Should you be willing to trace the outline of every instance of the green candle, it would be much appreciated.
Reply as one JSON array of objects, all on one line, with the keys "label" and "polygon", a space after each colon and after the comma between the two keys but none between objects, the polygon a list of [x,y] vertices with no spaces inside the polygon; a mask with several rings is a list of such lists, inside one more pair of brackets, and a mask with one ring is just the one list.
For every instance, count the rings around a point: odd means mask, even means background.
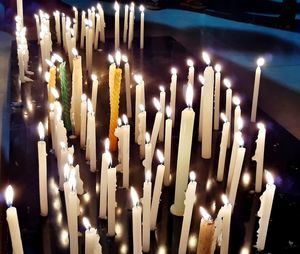
[{"label": "green candle", "polygon": [[66,131],[71,131],[72,129],[71,121],[70,116],[70,90],[68,81],[67,77],[66,62],[62,62],[64,63],[61,63],[59,68],[60,70],[60,75],[61,91],[61,95],[63,107],[63,119],[65,127],[68,130]]}]

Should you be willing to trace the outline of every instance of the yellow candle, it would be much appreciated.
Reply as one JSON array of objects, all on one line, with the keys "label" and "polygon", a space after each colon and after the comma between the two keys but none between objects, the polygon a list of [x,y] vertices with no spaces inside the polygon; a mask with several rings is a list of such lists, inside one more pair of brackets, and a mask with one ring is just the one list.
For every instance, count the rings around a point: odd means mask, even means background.
[{"label": "yellow candle", "polygon": [[48,100],[49,104],[52,103],[54,103],[55,99],[51,92],[51,88],[55,88],[56,86],[56,68],[52,63],[52,65],[49,71],[49,75],[48,88]]}]

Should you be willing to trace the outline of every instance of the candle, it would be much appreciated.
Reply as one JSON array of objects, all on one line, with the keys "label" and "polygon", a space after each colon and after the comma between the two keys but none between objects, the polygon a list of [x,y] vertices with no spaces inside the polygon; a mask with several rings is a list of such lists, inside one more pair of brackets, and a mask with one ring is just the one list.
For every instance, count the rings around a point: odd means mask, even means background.
[{"label": "candle", "polygon": [[132,45],[132,42],[134,35],[133,36],[134,30],[134,3],[132,2],[130,6],[129,22],[129,26],[128,43],[128,49],[131,49]]},{"label": "candle", "polygon": [[76,180],[76,190],[77,194],[82,195],[84,191],[83,188],[83,182],[80,177],[79,165],[77,164],[74,168],[73,164],[74,160],[73,154],[69,153],[68,156],[68,162],[72,175],[73,173]]},{"label": "candle", "polygon": [[116,168],[112,168],[111,165],[111,156],[108,157],[110,157],[109,162],[109,166],[107,174],[108,180],[108,231],[107,235],[111,237],[115,236],[115,218],[116,198],[116,185],[117,181],[116,176]]},{"label": "candle", "polygon": [[107,189],[108,183],[107,185],[108,175],[108,168],[111,160],[109,152],[108,153],[109,147],[109,141],[108,137],[105,141],[105,151],[102,155],[101,172],[100,184],[100,188],[99,211],[99,217],[102,219],[106,219],[107,217]]},{"label": "candle", "polygon": [[229,247],[230,231],[231,218],[232,210],[232,205],[230,204],[228,199],[226,195],[223,194],[222,196],[222,200],[224,204],[220,210],[219,214],[220,213],[222,217],[222,237],[220,253],[223,254],[227,254],[228,252]]},{"label": "candle", "polygon": [[136,87],[136,92],[135,111],[135,140],[136,144],[138,142],[139,132],[139,120],[138,115],[140,111],[140,105],[143,105],[145,108],[145,97],[144,84],[143,77],[140,75],[134,75],[134,78],[137,84]]},{"label": "candle", "polygon": [[156,224],[158,211],[161,193],[162,186],[164,173],[165,169],[165,166],[163,165],[164,161],[164,157],[161,151],[157,149],[157,156],[160,163],[157,168],[157,169],[154,188],[153,193],[151,208],[150,215],[150,226],[151,230],[155,230],[156,228]]},{"label": "candle", "polygon": [[177,81],[177,69],[173,67],[172,69],[171,67],[171,75],[172,73],[171,79],[170,90],[171,94],[170,99],[170,104],[172,115],[171,114],[172,123],[172,127],[174,127],[175,121],[176,99]]},{"label": "candle", "polygon": [[[153,102],[155,107],[157,110],[156,116],[155,119],[152,130],[151,139],[152,152],[152,156],[153,158],[154,151],[156,147],[157,140],[159,132],[162,119],[162,114],[161,110],[160,103],[157,98],[153,98]],[[151,160],[152,162],[152,157]]]},{"label": "candle", "polygon": [[140,157],[141,159],[145,158],[145,144],[144,140],[146,132],[146,118],[147,114],[145,110],[144,105],[141,104],[140,107],[140,112],[138,115],[139,128],[138,132],[139,134],[138,139],[138,143],[140,147]]},{"label": "candle", "polygon": [[234,112],[234,132],[235,134],[238,130],[238,120],[241,116],[240,100],[239,97],[235,96],[233,96],[232,101],[235,106],[236,106]]},{"label": "candle", "polygon": [[83,219],[83,223],[86,229],[85,234],[85,254],[91,254],[98,253],[102,253],[102,249],[100,244],[99,243],[100,236],[97,234],[97,230],[95,228],[91,227],[90,221],[85,217]]},{"label": "candle", "polygon": [[200,105],[199,112],[199,122],[198,137],[198,141],[201,142],[202,140],[203,124],[203,99],[204,101],[203,97],[204,85],[205,81],[203,75],[200,74],[198,77],[199,80],[202,85],[201,88],[200,104],[199,107]]},{"label": "candle", "polygon": [[145,173],[148,171],[146,170],[150,170],[151,173],[152,163],[152,146],[150,140],[150,134],[147,132],[145,135],[145,158],[143,162],[143,165],[145,169]]},{"label": "candle", "polygon": [[261,57],[257,59],[257,66],[255,74],[254,88],[253,93],[252,103],[251,114],[251,122],[256,122],[257,107],[258,101],[259,92],[260,86],[261,70],[261,66],[263,66],[265,62],[264,58]]},{"label": "candle", "polygon": [[94,113],[92,104],[90,100],[88,100],[88,111],[87,138],[87,156],[90,161],[90,168],[91,172],[95,172],[96,170],[96,136],[95,117],[95,113]]},{"label": "candle", "polygon": [[23,0],[17,0],[17,13],[18,17],[20,17],[21,24],[23,27]]},{"label": "candle", "polygon": [[72,146],[68,148],[66,143],[62,141],[60,144],[60,148],[59,165],[59,186],[60,190],[63,190],[63,185],[65,180],[64,177],[64,168],[66,164],[67,162],[68,164],[68,158],[71,156],[73,158],[74,151],[74,147]]},{"label": "candle", "polygon": [[128,59],[126,55],[123,55],[122,58],[125,64],[124,66],[125,72],[125,83],[126,101],[126,107],[128,119],[132,117],[132,111],[131,94],[131,90],[130,85],[131,87],[130,80],[130,66],[128,62]]},{"label": "candle", "polygon": [[101,5],[99,4],[97,4],[97,8],[100,14],[100,18],[101,24],[100,26],[101,30],[100,37],[100,41],[103,43],[105,43],[105,18],[103,9]]},{"label": "candle", "polygon": [[256,140],[256,148],[254,156],[253,155],[252,160],[256,161],[256,173],[255,188],[255,192],[259,193],[260,191],[261,193],[262,185],[263,168],[264,162],[265,140],[266,136],[266,129],[263,123],[258,123],[257,126],[259,130],[257,139]]},{"label": "candle", "polygon": [[276,187],[274,184],[274,179],[271,173],[266,170],[266,178],[267,180],[266,189],[260,198],[261,203],[260,208],[257,215],[258,215],[259,219],[259,227],[257,233],[257,239],[256,246],[258,250],[259,251],[260,251],[264,250],[268,229],[270,218],[273,202]]},{"label": "candle", "polygon": [[214,235],[215,227],[213,219],[211,217],[203,207],[200,207],[200,212],[202,216],[201,223],[200,221],[200,226],[198,242],[197,250],[197,254],[208,254],[212,253],[212,249],[214,248]]},{"label": "candle", "polygon": [[145,175],[145,181],[143,185],[143,202],[142,200],[143,208],[143,244],[142,249],[143,247],[143,252],[149,252],[150,248],[150,222],[149,217],[150,219],[151,201],[151,193],[152,189],[151,176],[151,171],[149,170],[148,169]]},{"label": "candle", "polygon": [[81,13],[81,32],[80,45],[81,50],[84,46],[85,30],[85,25],[86,13],[87,12],[83,11]]},{"label": "candle", "polygon": [[101,26],[100,19],[100,15],[98,12],[96,15],[96,27],[94,39],[94,49],[96,50],[98,49],[99,35],[101,29],[100,26]]},{"label": "candle", "polygon": [[46,73],[45,78],[48,83],[48,102],[49,104],[54,102],[55,100],[55,98],[52,93],[52,89],[55,89],[56,85],[56,68],[53,62],[47,59],[46,58],[46,62],[50,67],[50,69],[49,74],[47,74]]},{"label": "candle", "polygon": [[225,161],[226,157],[227,147],[228,138],[230,130],[230,122],[227,121],[227,118],[225,114],[223,113],[221,113],[221,117],[224,122],[222,131],[222,135],[221,139],[219,157],[217,175],[217,181],[221,182],[222,180],[223,182],[224,171]]},{"label": "candle", "polygon": [[214,100],[214,130],[219,130],[219,124],[220,100],[220,91],[221,73],[221,66],[220,64],[216,64],[215,67],[215,72],[216,70],[215,77],[215,85],[214,89],[215,93]]},{"label": "candle", "polygon": [[40,138],[40,141],[38,141],[38,154],[39,174],[39,189],[40,203],[40,207],[41,215],[43,216],[47,216],[48,214],[48,201],[47,180],[47,162],[46,155],[47,157],[46,148],[46,142],[44,141],[45,133],[44,127],[42,123],[40,121],[38,125],[38,130]]},{"label": "candle", "polygon": [[127,3],[125,6],[124,23],[123,38],[123,43],[126,43],[127,39],[128,27],[128,13],[129,7]]},{"label": "candle", "polygon": [[192,108],[193,94],[193,89],[190,83],[187,88],[186,94],[186,98],[187,108],[182,111],[181,118],[180,134],[179,138],[178,153],[177,162],[176,177],[175,192],[174,203],[171,208],[171,213],[178,216],[182,216],[184,212],[184,193],[186,189],[188,180],[188,175],[190,164],[191,151],[192,143],[193,131],[195,114]]},{"label": "candle", "polygon": [[108,61],[110,62],[109,71],[109,89],[110,97],[112,96],[111,94],[114,86],[115,72],[116,68],[116,64],[114,63],[114,59],[112,55],[110,53],[108,56]]},{"label": "candle", "polygon": [[[225,78],[224,81],[223,80],[225,86],[227,87],[226,92],[226,105],[225,112],[228,122],[231,122],[231,118],[232,102],[232,94],[231,83],[229,79]],[[230,148],[230,136],[229,134],[228,139],[227,147]]]},{"label": "candle", "polygon": [[39,16],[36,14],[34,14],[36,24],[37,36],[37,42],[39,45],[40,41],[40,39],[39,41],[40,37],[40,25]]},{"label": "candle", "polygon": [[114,134],[118,139],[118,160],[119,164],[117,166],[117,171],[120,172],[122,171],[122,165],[123,147],[122,142],[123,136],[123,132],[121,130],[122,125],[122,121],[121,118],[118,118],[117,127]]},{"label": "candle", "polygon": [[66,17],[64,13],[62,13],[62,37],[63,47],[65,50],[66,52]]},{"label": "candle", "polygon": [[85,94],[82,94],[81,99],[81,125],[80,130],[81,128],[80,135],[80,146],[82,149],[85,148],[86,144],[86,137],[87,119],[87,98]]},{"label": "candle", "polygon": [[92,85],[92,103],[95,114],[96,114],[97,105],[97,101],[98,85],[99,83],[96,75],[94,74],[93,73],[91,77],[93,82]]},{"label": "candle", "polygon": [[116,1],[114,5],[115,13],[115,50],[118,49],[119,49],[120,45],[120,27],[119,10],[120,8],[118,3]]},{"label": "candle", "polygon": [[204,72],[204,76],[205,82],[203,90],[203,115],[202,120],[203,118],[202,129],[203,127],[202,134],[202,157],[205,159],[209,159],[211,158],[212,146],[212,131],[213,109],[213,97],[214,75],[214,71],[212,67],[208,65],[210,65],[210,59],[209,55],[205,52],[203,52],[202,55],[204,61],[206,62],[207,66]]},{"label": "candle", "polygon": [[[74,24],[78,24],[78,12],[77,8],[73,6],[74,16]],[[76,30],[74,30],[75,36],[75,41],[77,41],[77,37],[78,31],[77,32],[78,26],[76,26]]]},{"label": "candle", "polygon": [[246,150],[247,149],[243,147],[244,143],[243,139],[241,136],[238,142],[239,142],[239,147],[237,150],[236,160],[234,170],[229,188],[228,197],[230,202],[234,207],[237,191],[239,182],[245,154]]},{"label": "candle", "polygon": [[166,112],[167,116],[165,128],[165,139],[164,148],[165,164],[164,183],[165,186],[169,186],[170,182],[170,175],[171,157],[171,153],[172,135],[172,128],[171,109],[168,105],[166,108]]},{"label": "candle", "polygon": [[185,206],[182,225],[179,245],[179,249],[178,253],[181,254],[185,254],[187,249],[188,238],[190,229],[191,219],[192,219],[193,207],[196,200],[196,195],[195,193],[197,184],[195,180],[196,177],[194,171],[190,172],[190,182],[188,186],[187,190],[185,194]]},{"label": "candle", "polygon": [[8,208],[6,211],[6,219],[8,224],[12,245],[13,253],[18,254],[23,254],[23,247],[21,237],[19,224],[17,212],[16,208],[12,206],[14,193],[11,185],[10,185],[6,188],[5,193],[5,198]]},{"label": "candle", "polygon": [[128,120],[126,115],[123,115],[122,118],[124,124],[121,128],[122,136],[122,159],[123,179],[123,187],[125,188],[129,188],[129,170],[130,150],[130,125],[128,124]]},{"label": "candle", "polygon": [[69,211],[69,207],[68,202],[69,194],[71,189],[70,188],[69,181],[68,183],[70,172],[70,168],[69,164],[65,164],[64,167],[64,181],[63,188],[65,200],[65,204],[67,217],[68,222],[70,217]]},{"label": "candle", "polygon": [[134,254],[138,254],[142,253],[142,249],[141,228],[141,221],[142,211],[141,207],[139,203],[139,198],[137,193],[133,187],[131,187],[130,191],[133,204],[132,213],[132,224],[133,244],[133,252]]},{"label": "candle", "polygon": [[189,59],[187,61],[188,68],[189,66],[188,73],[188,84],[191,84],[193,87],[194,83],[194,74],[195,70],[194,68],[194,64],[193,60]]},{"label": "candle", "polygon": [[56,10],[53,14],[54,14],[55,20],[55,26],[57,41],[60,46],[61,44],[61,33],[60,18],[60,12]]},{"label": "candle", "polygon": [[141,5],[139,9],[140,9],[141,14],[140,15],[140,49],[143,49],[144,47],[144,11],[145,9],[143,5]]},{"label": "candle", "polygon": [[160,109],[162,110],[160,110],[162,114],[162,116],[159,132],[159,140],[161,143],[164,139],[164,127],[165,127],[164,123],[165,119],[164,121],[165,115],[165,103],[166,97],[165,88],[162,86],[159,87],[160,91]]}]

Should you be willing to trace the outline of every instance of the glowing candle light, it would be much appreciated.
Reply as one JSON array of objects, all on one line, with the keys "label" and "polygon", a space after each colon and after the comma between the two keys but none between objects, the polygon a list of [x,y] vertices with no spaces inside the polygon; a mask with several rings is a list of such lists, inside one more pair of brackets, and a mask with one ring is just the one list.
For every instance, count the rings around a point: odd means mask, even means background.
[{"label": "glowing candle light", "polygon": [[172,123],[172,127],[174,127],[175,121],[176,100],[177,82],[177,69],[173,67],[171,69],[171,75],[172,73],[171,79],[170,90],[171,94],[170,99],[170,104],[172,115],[171,114]]},{"label": "glowing candle light", "polygon": [[86,228],[85,235],[85,254],[91,254],[98,253],[102,253],[102,249],[100,244],[99,242],[100,238],[98,234],[97,235],[97,231],[95,228],[91,227],[90,220],[89,222],[88,218],[84,217],[83,220],[84,227]]},{"label": "glowing candle light", "polygon": [[[157,98],[153,98],[153,103],[157,111],[155,119],[152,130],[151,138],[152,154],[152,158],[156,147],[157,140],[163,115],[161,111],[161,105],[158,99]],[[152,159],[151,160],[152,162]]]},{"label": "glowing candle light", "polygon": [[91,78],[93,82],[92,85],[92,103],[95,114],[96,114],[97,104],[97,100],[98,88],[98,84],[99,84],[97,76],[94,74],[92,74]]},{"label": "glowing candle light", "polygon": [[159,136],[159,140],[161,143],[164,139],[164,130],[165,124],[164,126],[165,112],[165,103],[166,97],[165,88],[162,86],[159,87],[160,91],[160,109],[162,110],[160,110],[162,114],[161,124],[160,125]]},{"label": "glowing candle light", "polygon": [[137,193],[133,187],[131,187],[131,196],[133,204],[132,213],[132,220],[133,226],[132,224],[133,242],[133,252],[134,254],[138,254],[142,253],[142,237],[141,230],[142,232],[141,225],[141,216],[142,210],[139,204],[139,198]]},{"label": "glowing candle light", "polygon": [[171,109],[168,105],[166,108],[166,113],[167,117],[165,127],[165,139],[164,148],[165,164],[164,183],[165,186],[169,186],[170,182],[170,177],[171,159],[171,154],[172,136],[172,128]]},{"label": "glowing candle light", "polygon": [[201,88],[200,104],[199,113],[199,122],[198,137],[198,141],[201,142],[202,140],[203,124],[203,99],[204,101],[203,97],[204,85],[205,81],[203,75],[200,74],[198,77],[199,80],[202,85]]},{"label": "glowing candle light", "polygon": [[143,162],[143,165],[145,169],[145,174],[149,169],[151,173],[152,163],[152,145],[150,141],[150,134],[147,132],[146,131],[145,138],[145,158]]},{"label": "glowing candle light", "polygon": [[151,171],[149,170],[148,169],[145,175],[145,181],[143,185],[143,202],[142,200],[143,206],[143,244],[142,248],[144,252],[148,252],[150,249],[150,222],[149,217],[150,219],[151,201],[151,193],[152,189],[151,176]]},{"label": "glowing candle light", "polygon": [[115,212],[116,204],[116,185],[117,181],[116,176],[116,170],[115,166],[113,169],[111,166],[112,162],[111,159],[111,155],[109,154],[110,159],[108,160],[110,161],[108,171],[107,178],[108,176],[108,213],[108,231],[107,235],[111,237],[114,236],[115,236],[115,220],[116,210]]},{"label": "glowing candle light", "polygon": [[235,106],[236,106],[234,112],[234,132],[235,134],[238,130],[238,120],[241,116],[241,110],[240,105],[241,101],[240,101],[239,97],[235,96],[233,96],[232,101]]},{"label": "glowing candle light", "polygon": [[143,49],[144,47],[144,11],[145,9],[143,5],[141,5],[139,9],[140,9],[141,14],[140,15],[140,49]]},{"label": "glowing candle light", "polygon": [[194,74],[195,70],[194,68],[194,64],[193,60],[189,59],[187,61],[188,68],[189,66],[188,75],[188,84],[191,84],[193,87],[194,83]]},{"label": "glowing candle light", "polygon": [[[223,81],[224,84],[227,89],[226,90],[226,103],[225,112],[228,122],[231,122],[231,118],[232,104],[232,94],[231,83],[229,79],[225,78]],[[228,140],[227,147],[230,148],[230,136],[229,134]]]},{"label": "glowing candle light", "polygon": [[130,81],[131,83],[130,76],[130,67],[127,56],[125,55],[122,56],[122,61],[124,61],[125,65],[124,64],[125,76],[125,83],[126,101],[126,105],[128,119],[132,117],[132,107],[131,96]]},{"label": "glowing candle light", "polygon": [[129,172],[130,152],[130,125],[128,124],[128,120],[126,115],[123,115],[122,118],[124,124],[121,128],[122,136],[122,159],[123,179],[123,187],[128,188],[129,188]]},{"label": "glowing candle light", "polygon": [[145,97],[144,84],[143,77],[140,75],[134,75],[134,78],[137,84],[136,87],[136,92],[135,111],[135,140],[136,144],[138,142],[139,132],[139,120],[138,115],[140,111],[140,105],[143,105],[145,108]]}]

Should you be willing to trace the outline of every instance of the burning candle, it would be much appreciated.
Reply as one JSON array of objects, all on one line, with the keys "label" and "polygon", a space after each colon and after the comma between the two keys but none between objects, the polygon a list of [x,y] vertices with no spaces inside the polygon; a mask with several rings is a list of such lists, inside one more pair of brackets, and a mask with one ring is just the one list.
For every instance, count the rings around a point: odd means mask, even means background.
[{"label": "burning candle", "polygon": [[52,14],[54,14],[55,20],[55,26],[57,41],[60,46],[61,44],[61,32],[60,17],[60,12],[58,11],[56,11]]},{"label": "burning candle", "polygon": [[162,86],[159,87],[160,91],[160,109],[162,110],[160,110],[162,114],[161,124],[160,125],[159,136],[159,140],[161,143],[164,139],[164,125],[165,127],[164,123],[165,119],[164,121],[165,115],[165,103],[166,97],[165,88]]},{"label": "burning candle", "polygon": [[163,155],[161,151],[157,149],[157,156],[160,163],[157,168],[157,170],[156,175],[152,201],[150,215],[150,226],[151,230],[155,230],[156,228],[156,224],[158,211],[161,193],[162,186],[165,167],[163,164],[164,163],[164,159]]},{"label": "burning candle", "polygon": [[139,130],[139,122],[138,115],[140,111],[140,105],[143,105],[145,108],[145,97],[144,84],[143,77],[140,75],[135,75],[134,78],[137,84],[136,87],[136,92],[135,111],[135,140],[136,144],[138,142]]},{"label": "burning candle", "polygon": [[128,120],[126,115],[123,115],[122,118],[124,124],[121,128],[122,136],[122,159],[123,179],[123,187],[128,188],[129,188],[129,171],[130,151],[130,125],[128,124]]},{"label": "burning candle", "polygon": [[134,254],[138,254],[142,253],[142,248],[141,229],[141,216],[142,210],[139,204],[139,198],[137,193],[133,187],[131,187],[131,196],[133,204],[132,213],[132,221],[133,245],[133,252]]},{"label": "burning candle", "polygon": [[94,74],[93,73],[91,77],[93,82],[92,85],[92,103],[94,111],[95,115],[96,114],[97,104],[97,98],[98,88],[98,84],[99,84],[97,76]]},{"label": "burning candle", "polygon": [[98,48],[99,39],[100,29],[101,24],[100,21],[100,15],[98,12],[96,15],[96,27],[94,39],[94,49],[97,50]]},{"label": "burning candle", "polygon": [[252,105],[251,112],[251,122],[256,122],[257,107],[258,101],[259,91],[260,87],[261,69],[261,68],[265,63],[265,62],[264,58],[261,57],[257,59],[257,66],[255,74],[254,88],[253,93]]},{"label": "burning candle", "polygon": [[222,196],[222,200],[224,204],[220,210],[220,211],[222,218],[222,237],[220,253],[223,254],[228,254],[230,235],[231,216],[232,212],[232,205],[230,204],[228,199],[226,195],[223,194]]},{"label": "burning candle", "polygon": [[128,119],[132,117],[132,109],[131,94],[131,90],[130,85],[131,87],[130,80],[130,65],[129,65],[127,56],[123,55],[122,58],[125,64],[124,66],[125,72],[125,83],[126,101],[126,105]]},{"label": "burning candle", "polygon": [[13,189],[11,185],[10,185],[6,188],[5,193],[5,199],[8,207],[6,211],[6,219],[8,224],[12,245],[13,253],[18,254],[23,254],[23,247],[21,237],[19,224],[17,212],[16,208],[12,206],[13,202],[13,198],[14,194]]},{"label": "burning candle", "polygon": [[140,113],[138,114],[139,124],[139,129],[138,131],[139,135],[138,139],[138,143],[140,146],[140,157],[142,160],[145,156],[145,144],[144,139],[146,132],[146,118],[147,114],[145,110],[144,105],[141,104],[140,107]]},{"label": "burning candle", "polygon": [[152,189],[151,176],[151,171],[149,170],[148,169],[145,175],[145,181],[143,185],[143,202],[142,200],[143,206],[143,252],[149,252],[150,248],[150,222],[149,217],[150,219],[151,201],[151,193]]},{"label": "burning candle", "polygon": [[129,26],[128,43],[128,49],[131,49],[132,45],[132,41],[134,36],[134,11],[135,13],[134,3],[132,2],[130,6],[129,22]]},{"label": "burning candle", "polygon": [[270,218],[273,202],[276,187],[274,184],[274,179],[272,175],[269,171],[266,170],[265,173],[267,182],[266,187],[266,189],[260,198],[261,203],[260,208],[258,212],[259,222],[259,227],[257,233],[257,239],[256,246],[258,250],[259,251],[260,251],[264,250],[268,229]]},{"label": "burning candle", "polygon": [[194,68],[194,64],[193,60],[189,59],[187,61],[188,68],[189,66],[188,73],[188,84],[191,84],[193,87],[194,83],[194,74],[195,70]]},{"label": "burning candle", "polygon": [[120,8],[118,2],[115,2],[114,6],[115,12],[115,50],[119,49],[120,45],[120,23],[119,12]]},{"label": "burning candle", "polygon": [[171,154],[172,136],[172,128],[171,109],[168,105],[166,108],[166,113],[167,117],[165,127],[165,141],[164,148],[165,164],[164,183],[165,186],[169,186],[170,182],[170,176],[171,158]]},{"label": "burning candle", "polygon": [[81,99],[81,123],[80,130],[81,128],[80,135],[80,146],[82,149],[85,148],[86,144],[86,137],[87,119],[87,98],[85,94],[82,94]]},{"label": "burning candle", "polygon": [[[229,79],[225,78],[223,81],[227,89],[226,90],[226,105],[225,112],[228,122],[231,122],[231,118],[232,104],[232,94],[231,83]],[[230,136],[229,134],[228,140],[227,147],[230,148]]]},{"label": "burning candle", "polygon": [[127,42],[128,26],[128,12],[129,8],[128,4],[125,5],[124,18],[124,22],[123,37],[123,43],[126,43]]},{"label": "burning candle", "polygon": [[39,189],[40,203],[40,207],[41,215],[43,216],[47,216],[48,214],[48,201],[47,180],[47,162],[46,155],[47,157],[46,148],[46,142],[44,141],[45,133],[44,127],[41,121],[38,125],[38,130],[40,138],[40,141],[38,141],[38,154],[39,174]]},{"label": "burning candle", "polygon": [[86,13],[87,12],[83,11],[81,13],[81,32],[80,45],[81,50],[84,46],[85,30],[85,25]]},{"label": "burning candle", "polygon": [[188,180],[188,175],[190,164],[191,151],[192,143],[193,131],[195,114],[192,108],[193,96],[193,89],[191,84],[189,84],[186,91],[186,98],[187,108],[182,111],[181,118],[180,134],[179,138],[178,153],[177,164],[176,177],[175,192],[174,203],[171,208],[171,213],[178,216],[182,216],[184,212],[184,193],[186,189]]},{"label": "burning candle", "polygon": [[140,9],[141,14],[140,15],[140,49],[143,49],[144,47],[144,11],[145,9],[143,5],[141,5],[139,9]]},{"label": "burning candle", "polygon": [[177,69],[173,67],[172,69],[171,67],[171,75],[172,73],[171,79],[170,90],[171,94],[170,99],[170,104],[172,115],[171,114],[172,123],[172,127],[174,127],[175,121],[176,100],[177,82]]},{"label": "burning candle", "polygon": [[115,236],[115,217],[116,199],[116,186],[117,181],[116,176],[116,170],[115,166],[113,169],[111,166],[112,162],[111,160],[111,156],[109,156],[110,158],[109,166],[107,175],[108,179],[108,225],[108,231],[107,235],[111,237]]},{"label": "burning candle", "polygon": [[[161,111],[161,105],[157,98],[153,98],[153,101],[154,105],[157,110],[156,116],[155,119],[152,130],[151,139],[152,152],[152,156],[153,158],[154,151],[156,147],[157,140],[159,132],[162,119],[163,115]],[[151,160],[152,162],[152,159]]]},{"label": "burning candle", "polygon": [[194,171],[190,172],[190,182],[188,186],[187,190],[185,194],[185,206],[182,225],[179,245],[179,249],[178,254],[182,254],[186,253],[188,240],[189,233],[193,210],[193,207],[196,200],[196,193],[195,195],[196,189],[197,184],[195,180],[196,178]]},{"label": "burning candle", "polygon": [[203,75],[200,74],[198,77],[199,80],[202,85],[201,88],[200,102],[199,115],[199,122],[198,137],[198,141],[201,142],[202,140],[203,124],[203,99],[204,101],[203,97],[204,85],[205,81]]},{"label": "burning candle", "polygon": [[234,132],[235,134],[238,130],[238,120],[241,116],[240,100],[239,97],[235,96],[233,96],[232,101],[235,106],[236,106],[234,112]]},{"label": "burning candle", "polygon": [[145,136],[145,158],[143,162],[143,165],[145,169],[145,173],[148,171],[146,170],[150,170],[151,173],[152,163],[152,145],[150,141],[150,135],[147,131],[146,133]]},{"label": "burning candle", "polygon": [[220,91],[221,73],[221,66],[220,64],[216,64],[215,67],[215,72],[216,70],[215,77],[215,87],[214,92],[215,90],[214,103],[214,130],[219,130],[219,121],[220,103]]},{"label": "burning candle", "polygon": [[86,229],[85,234],[85,254],[91,254],[98,253],[102,253],[102,249],[100,244],[99,243],[100,236],[97,234],[97,230],[95,228],[91,227],[90,220],[89,222],[88,218],[84,217],[83,219],[83,223]]}]

